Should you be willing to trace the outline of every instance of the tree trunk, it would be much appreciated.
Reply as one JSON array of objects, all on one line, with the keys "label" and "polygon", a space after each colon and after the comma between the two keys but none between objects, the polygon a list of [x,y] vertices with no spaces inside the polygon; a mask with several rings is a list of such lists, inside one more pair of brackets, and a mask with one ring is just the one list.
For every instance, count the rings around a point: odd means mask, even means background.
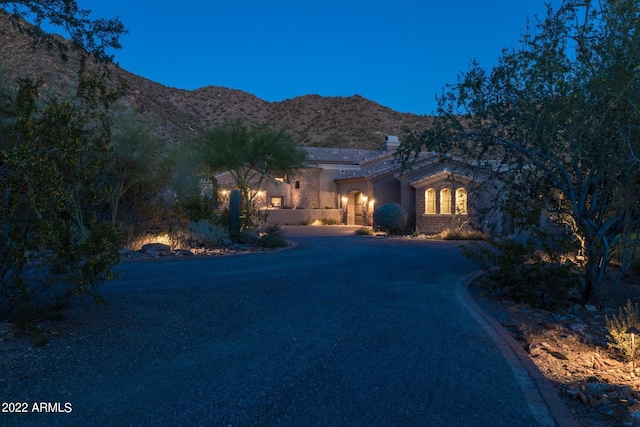
[{"label": "tree trunk", "polygon": [[599,261],[600,257],[595,253],[593,237],[585,236],[584,243],[584,256],[586,257],[586,261],[584,275],[584,282],[581,293],[583,304],[590,304],[597,307],[599,304],[600,291],[599,286]]}]

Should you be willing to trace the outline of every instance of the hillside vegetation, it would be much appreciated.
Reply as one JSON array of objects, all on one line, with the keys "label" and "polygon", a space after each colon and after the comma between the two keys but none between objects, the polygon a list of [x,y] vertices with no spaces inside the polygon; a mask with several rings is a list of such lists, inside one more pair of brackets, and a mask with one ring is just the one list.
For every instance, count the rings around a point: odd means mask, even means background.
[{"label": "hillside vegetation", "polygon": [[[268,102],[243,91],[214,86],[209,86],[193,90],[171,88],[126,71],[117,65],[112,65],[109,78],[112,82],[125,81],[128,87],[124,100],[136,111],[154,117],[159,124],[159,132],[173,142],[184,140],[226,119],[242,118],[249,125],[271,121],[276,127],[289,126],[293,135],[304,145],[343,148],[377,148],[385,134],[401,135],[402,126],[425,128],[430,122],[430,117],[398,112],[357,95],[346,97],[325,97],[317,95],[306,95],[278,102]],[[44,89],[63,94],[73,89],[77,74],[77,57],[71,51],[68,62],[63,61],[60,56],[43,46],[36,46],[29,37],[16,29],[9,20],[9,15],[2,13],[0,17],[0,66],[6,77],[37,76],[44,80]]]}]

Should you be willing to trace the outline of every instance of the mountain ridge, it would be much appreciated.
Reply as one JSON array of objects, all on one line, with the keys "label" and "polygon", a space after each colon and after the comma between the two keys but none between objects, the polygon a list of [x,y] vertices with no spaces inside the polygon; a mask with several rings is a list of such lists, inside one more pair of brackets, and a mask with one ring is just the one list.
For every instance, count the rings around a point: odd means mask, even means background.
[{"label": "mountain ridge", "polygon": [[[152,116],[158,124],[158,131],[170,141],[176,143],[186,140],[225,120],[243,119],[249,125],[267,123],[279,127],[286,126],[302,145],[321,147],[377,149],[385,134],[402,135],[402,127],[425,128],[431,124],[432,117],[396,111],[356,94],[348,97],[327,97],[315,94],[303,95],[280,101],[270,102],[242,90],[210,85],[192,90],[173,88],[132,73],[115,63],[108,66],[113,83],[120,80],[126,82],[128,88],[122,100],[138,113]],[[10,22],[8,13],[0,13],[0,63],[4,73],[13,78],[29,76],[42,79],[44,89],[59,94],[69,93],[77,82],[78,56],[72,47],[68,54],[69,60],[63,61],[57,53],[42,45],[34,44],[28,36],[22,33]]]}]

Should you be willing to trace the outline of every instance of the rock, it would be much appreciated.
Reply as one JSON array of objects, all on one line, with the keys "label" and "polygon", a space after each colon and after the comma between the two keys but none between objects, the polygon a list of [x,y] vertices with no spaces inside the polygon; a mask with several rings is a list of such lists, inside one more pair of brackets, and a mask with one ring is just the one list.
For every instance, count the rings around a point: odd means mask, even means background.
[{"label": "rock", "polygon": [[564,354],[560,352],[556,351],[550,351],[549,354],[550,354],[557,359],[562,360],[569,360],[569,358]]},{"label": "rock", "polygon": [[586,326],[582,324],[572,324],[570,327],[570,329],[576,332],[584,332],[586,328]]},{"label": "rock", "polygon": [[578,390],[572,389],[568,389],[567,388],[566,393],[570,398],[574,400],[578,400],[580,397],[580,391]]},{"label": "rock", "polygon": [[612,408],[609,405],[605,404],[600,404],[602,405],[598,406],[598,411],[603,414],[609,416],[614,416],[614,412]]},{"label": "rock", "polygon": [[541,347],[548,351],[552,351],[553,349],[552,345],[551,347],[547,342],[543,342],[539,345],[541,345]]},{"label": "rock", "polygon": [[168,245],[160,243],[151,243],[143,245],[140,251],[141,252],[150,256],[155,257],[162,256],[166,256],[171,254],[171,247]]},{"label": "rock", "polygon": [[583,392],[579,392],[578,395],[579,399],[585,404],[588,402],[588,398],[587,397]]},{"label": "rock", "polygon": [[180,256],[193,256],[194,254],[191,250],[187,249],[179,249],[175,251],[176,254]]},{"label": "rock", "polygon": [[132,250],[133,249],[126,248],[122,248],[119,252],[120,256],[126,258],[133,258],[137,256],[138,254],[137,252]]},{"label": "rock", "polygon": [[597,307],[596,307],[592,305],[586,305],[584,306],[587,311],[593,313],[598,311]]},{"label": "rock", "polygon": [[557,331],[561,331],[564,329],[563,326],[558,324],[547,321],[543,321],[542,324],[543,327],[548,330],[553,331],[553,330]]}]

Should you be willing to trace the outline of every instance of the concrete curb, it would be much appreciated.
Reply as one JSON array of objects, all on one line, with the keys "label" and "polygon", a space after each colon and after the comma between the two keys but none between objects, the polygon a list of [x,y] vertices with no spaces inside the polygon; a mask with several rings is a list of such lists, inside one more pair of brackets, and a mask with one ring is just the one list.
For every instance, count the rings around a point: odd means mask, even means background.
[{"label": "concrete curb", "polygon": [[490,336],[496,344],[514,373],[527,401],[529,407],[534,417],[540,426],[549,427],[579,427],[578,423],[572,418],[568,409],[558,395],[558,391],[554,388],[552,384],[539,370],[522,347],[497,321],[483,310],[470,295],[468,291],[469,285],[484,272],[478,271],[460,279],[456,284],[456,295],[461,304],[468,310],[471,315]]}]

